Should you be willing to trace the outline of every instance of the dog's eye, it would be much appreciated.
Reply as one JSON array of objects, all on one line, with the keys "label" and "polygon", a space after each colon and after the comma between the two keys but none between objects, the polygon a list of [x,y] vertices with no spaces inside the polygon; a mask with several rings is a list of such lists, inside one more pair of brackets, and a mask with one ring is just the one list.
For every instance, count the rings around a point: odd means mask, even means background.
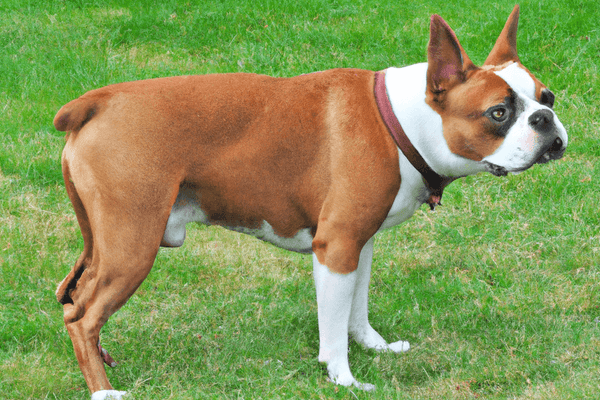
[{"label": "dog's eye", "polygon": [[505,120],[507,116],[508,113],[506,108],[500,107],[495,109],[491,112],[491,114],[493,119],[499,122],[501,122]]}]

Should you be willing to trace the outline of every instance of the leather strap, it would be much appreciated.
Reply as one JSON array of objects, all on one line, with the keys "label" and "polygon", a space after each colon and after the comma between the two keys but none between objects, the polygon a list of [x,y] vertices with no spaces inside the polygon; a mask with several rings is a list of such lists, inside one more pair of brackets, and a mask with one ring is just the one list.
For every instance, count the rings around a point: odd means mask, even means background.
[{"label": "leather strap", "polygon": [[387,92],[385,81],[385,70],[375,72],[375,80],[374,91],[376,102],[382,118],[391,136],[402,152],[410,162],[421,174],[426,185],[430,191],[429,199],[426,201],[430,206],[433,211],[436,205],[441,205],[441,198],[445,187],[454,180],[454,178],[441,176],[434,171],[426,162],[410,141],[393,111]]}]

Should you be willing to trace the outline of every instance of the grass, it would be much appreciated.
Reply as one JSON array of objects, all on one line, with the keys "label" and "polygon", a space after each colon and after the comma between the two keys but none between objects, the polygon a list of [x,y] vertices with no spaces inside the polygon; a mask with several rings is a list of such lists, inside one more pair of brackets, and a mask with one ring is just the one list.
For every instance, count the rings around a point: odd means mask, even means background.
[{"label": "grass", "polygon": [[[358,379],[378,385],[375,393],[363,393],[332,385],[317,360],[318,342],[315,298],[309,257],[289,253],[249,238],[215,228],[189,226],[187,243],[178,250],[161,249],[152,273],[128,303],[104,326],[102,340],[120,366],[107,372],[115,388],[129,390],[135,398],[195,399],[216,398],[576,399],[600,397],[600,210],[599,68],[600,44],[596,1],[521,1],[519,44],[521,60],[557,94],[557,112],[570,133],[570,146],[564,159],[503,180],[482,174],[455,182],[445,192],[444,205],[433,214],[423,207],[408,223],[378,235],[370,301],[372,323],[388,340],[408,339],[414,347],[404,355],[380,354],[350,344],[351,367]],[[62,183],[59,158],[64,141],[51,122],[61,105],[90,89],[116,82],[170,75],[241,71],[287,76],[336,67],[357,67],[375,70],[425,61],[429,15],[436,12],[450,22],[473,61],[482,63],[513,6],[484,2],[286,1],[223,2],[4,0],[0,6],[0,251],[0,399],[83,399],[89,396],[62,321],[62,310],[52,294],[81,251],[82,240]]]}]

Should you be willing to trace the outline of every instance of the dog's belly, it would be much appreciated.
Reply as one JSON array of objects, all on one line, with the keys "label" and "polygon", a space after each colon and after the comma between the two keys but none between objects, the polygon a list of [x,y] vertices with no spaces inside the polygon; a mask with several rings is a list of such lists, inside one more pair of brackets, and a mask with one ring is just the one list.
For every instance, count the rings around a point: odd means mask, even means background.
[{"label": "dog's belly", "polygon": [[260,228],[254,229],[243,227],[233,227],[225,226],[225,228],[238,232],[251,235],[259,239],[273,244],[278,247],[288,250],[301,253],[308,254],[312,252],[312,243],[313,237],[309,228],[302,229],[296,233],[295,237],[288,238],[277,235],[274,231],[271,225],[264,220]]},{"label": "dog's belly", "polygon": [[[163,237],[161,245],[167,247],[178,247],[183,245],[186,235],[186,224],[190,222],[196,222],[208,225],[211,225],[211,221],[204,212],[196,199],[186,196],[185,193],[180,192],[175,203],[172,208]],[[278,235],[267,221],[262,221],[262,224],[256,228],[250,228],[242,226],[232,226],[224,224],[218,224],[225,228],[234,231],[250,235],[284,249],[296,252],[305,253],[311,253],[313,237],[310,228],[301,229],[292,237],[283,237]]]}]

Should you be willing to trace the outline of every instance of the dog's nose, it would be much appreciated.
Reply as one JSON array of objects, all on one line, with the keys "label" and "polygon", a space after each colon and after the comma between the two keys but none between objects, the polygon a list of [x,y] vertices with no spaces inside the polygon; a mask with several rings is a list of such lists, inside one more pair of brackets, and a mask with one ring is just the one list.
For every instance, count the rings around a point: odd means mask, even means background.
[{"label": "dog's nose", "polygon": [[554,117],[553,112],[547,109],[543,109],[535,112],[530,116],[528,122],[532,129],[541,134],[549,134],[555,130]]}]

